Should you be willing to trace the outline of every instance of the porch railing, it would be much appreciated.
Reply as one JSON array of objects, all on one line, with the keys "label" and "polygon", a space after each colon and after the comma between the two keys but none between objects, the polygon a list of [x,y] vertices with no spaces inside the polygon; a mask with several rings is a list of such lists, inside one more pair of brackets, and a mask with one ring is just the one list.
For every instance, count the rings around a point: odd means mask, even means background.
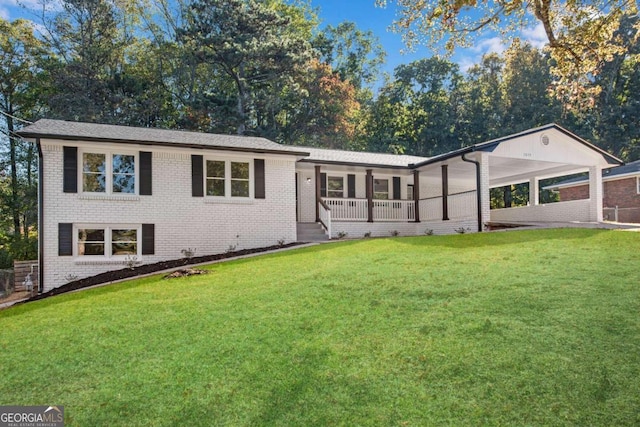
[{"label": "porch railing", "polygon": [[320,222],[328,234],[329,238],[331,238],[331,228],[332,216],[330,207],[322,199],[318,199],[319,212],[319,216]]},{"label": "porch railing", "polygon": [[[411,200],[383,200],[377,199],[373,201],[373,221],[395,221],[399,222],[415,220],[415,202]],[[368,201],[365,199],[341,198],[324,198],[324,200],[331,210],[331,216],[334,221],[349,221],[366,222],[368,219]]]},{"label": "porch railing", "polygon": [[368,220],[367,199],[325,198],[324,201],[328,205],[332,212],[332,219],[339,221],[362,221],[366,222]]},{"label": "porch railing", "polygon": [[448,196],[448,211],[450,219],[455,219],[471,217],[477,215],[477,201],[476,190],[469,191]]},{"label": "porch railing", "polygon": [[412,200],[373,200],[373,221],[415,221],[415,202]]},{"label": "porch railing", "polygon": [[[449,195],[447,199],[448,213],[449,219],[457,219],[471,217],[475,215],[477,211],[477,205],[476,190]],[[442,220],[443,214],[443,198],[439,196],[419,200],[420,217],[421,221],[431,221]]]}]

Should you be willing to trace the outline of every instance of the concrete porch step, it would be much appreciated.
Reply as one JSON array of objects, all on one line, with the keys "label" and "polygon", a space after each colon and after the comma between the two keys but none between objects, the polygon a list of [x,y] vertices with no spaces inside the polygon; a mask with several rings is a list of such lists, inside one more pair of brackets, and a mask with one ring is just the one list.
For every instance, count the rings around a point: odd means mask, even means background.
[{"label": "concrete porch step", "polygon": [[329,239],[322,226],[318,223],[297,223],[297,240],[303,242],[328,241]]}]

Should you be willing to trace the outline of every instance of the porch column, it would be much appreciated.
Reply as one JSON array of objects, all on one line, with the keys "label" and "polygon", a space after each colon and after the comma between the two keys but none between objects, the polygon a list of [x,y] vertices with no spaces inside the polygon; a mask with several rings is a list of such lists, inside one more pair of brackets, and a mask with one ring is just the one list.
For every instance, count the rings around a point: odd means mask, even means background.
[{"label": "porch column", "polygon": [[529,203],[532,207],[533,206],[539,205],[539,179],[536,177],[534,177],[530,179],[529,184]]},{"label": "porch column", "polygon": [[599,222],[603,222],[603,195],[602,172],[602,166],[594,166],[589,168],[589,187],[590,209],[590,214],[589,216],[591,221]]},{"label": "porch column", "polygon": [[320,222],[320,216],[318,200],[321,198],[321,167],[317,165],[315,167],[315,208],[316,222]]},{"label": "porch column", "polygon": [[441,165],[442,183],[442,220],[449,220],[448,213],[448,165]]},{"label": "porch column", "polygon": [[415,222],[420,223],[420,212],[419,208],[420,192],[420,178],[419,180],[420,173],[418,170],[414,170],[413,174],[414,176],[413,193],[415,216]]},{"label": "porch column", "polygon": [[482,224],[478,225],[484,225],[484,223],[489,222],[491,217],[490,212],[490,196],[489,153],[485,152],[480,152],[480,156],[478,158],[480,165],[479,164],[480,172],[480,185],[479,185],[481,192],[481,205],[478,210],[481,215]]},{"label": "porch column", "polygon": [[366,194],[367,202],[368,218],[367,222],[373,222],[373,182],[372,169],[366,169]]}]

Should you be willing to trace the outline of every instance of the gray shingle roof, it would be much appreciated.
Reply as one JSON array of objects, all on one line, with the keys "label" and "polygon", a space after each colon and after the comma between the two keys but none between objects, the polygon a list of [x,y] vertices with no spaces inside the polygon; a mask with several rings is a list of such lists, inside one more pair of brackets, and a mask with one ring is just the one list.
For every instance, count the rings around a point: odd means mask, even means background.
[{"label": "gray shingle roof", "polygon": [[204,148],[229,149],[227,150],[287,154],[305,156],[309,153],[297,147],[282,145],[260,137],[212,134],[196,132],[182,131],[100,124],[45,119],[41,119],[17,132],[24,138],[54,138],[66,140],[81,140],[106,142],[110,141],[137,144],[150,144]]},{"label": "gray shingle roof", "polygon": [[406,155],[398,155],[382,153],[361,152],[326,149],[311,147],[298,147],[303,150],[311,154],[302,161],[306,162],[336,164],[350,164],[365,165],[385,167],[406,167],[410,164],[421,162],[429,158]]},{"label": "gray shingle roof", "polygon": [[[640,160],[637,160],[621,166],[608,169],[602,170],[603,180],[614,179],[617,177],[630,174],[635,174],[640,175]],[[577,177],[569,179],[544,187],[544,189],[554,189],[560,187],[569,187],[575,185],[581,185],[589,182],[589,179],[584,177]]]}]

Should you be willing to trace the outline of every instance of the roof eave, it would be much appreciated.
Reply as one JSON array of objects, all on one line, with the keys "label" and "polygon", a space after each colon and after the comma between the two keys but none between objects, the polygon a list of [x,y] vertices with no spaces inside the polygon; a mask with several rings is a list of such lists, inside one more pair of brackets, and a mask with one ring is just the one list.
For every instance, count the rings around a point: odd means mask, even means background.
[{"label": "roof eave", "polygon": [[411,170],[410,165],[399,165],[377,164],[372,163],[352,162],[335,161],[304,158],[299,161],[300,162],[305,163],[322,164],[326,165],[345,166],[372,168],[395,169]]},{"label": "roof eave", "polygon": [[209,145],[182,143],[152,141],[144,140],[133,140],[110,138],[88,137],[84,136],[51,134],[24,132],[15,132],[21,137],[27,139],[33,139],[37,138],[44,139],[56,139],[68,141],[86,141],[106,143],[118,143],[133,144],[149,146],[164,146],[182,148],[204,149],[240,152],[262,153],[297,156],[310,156],[309,152],[254,148],[223,145]]}]

